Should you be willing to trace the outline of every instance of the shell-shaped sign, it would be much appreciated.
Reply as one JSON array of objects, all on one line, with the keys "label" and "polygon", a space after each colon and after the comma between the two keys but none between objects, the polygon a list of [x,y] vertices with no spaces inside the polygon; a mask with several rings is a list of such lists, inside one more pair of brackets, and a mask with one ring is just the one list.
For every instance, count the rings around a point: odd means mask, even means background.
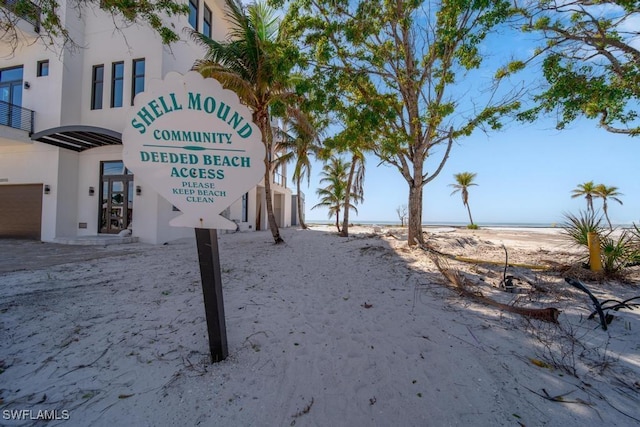
[{"label": "shell-shaped sign", "polygon": [[234,92],[224,89],[216,79],[204,78],[197,72],[190,72],[184,75],[172,72],[166,75],[164,80],[154,80],[150,82],[148,90],[137,95],[126,127],[123,132],[123,160],[127,167],[146,181],[162,196],[184,213],[169,222],[173,226],[204,228],[235,229],[237,225],[219,214],[259,182],[265,171],[265,149],[261,139],[261,132],[252,121],[252,114],[246,106],[242,105]]}]

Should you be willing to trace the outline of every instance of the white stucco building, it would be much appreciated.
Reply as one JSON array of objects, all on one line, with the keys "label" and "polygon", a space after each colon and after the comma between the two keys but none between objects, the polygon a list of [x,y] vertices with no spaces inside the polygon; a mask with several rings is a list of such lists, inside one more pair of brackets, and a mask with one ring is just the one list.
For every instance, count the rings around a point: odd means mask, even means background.
[{"label": "white stucco building", "polygon": [[[85,5],[80,19],[76,9],[78,2],[60,0],[59,14],[72,38],[80,48],[59,50],[37,39],[37,26],[24,20],[19,22],[21,40],[15,52],[5,40],[0,46],[0,237],[30,238],[50,242],[89,236],[116,234],[129,227],[139,241],[155,244],[193,235],[192,229],[171,227],[167,223],[178,214],[172,205],[156,193],[142,180],[127,171],[122,160],[121,134],[135,95],[143,90],[151,79],[162,79],[170,71],[186,73],[203,52],[181,29],[191,27],[216,39],[225,39],[228,25],[224,18],[224,0],[189,0],[191,15],[171,18],[175,31],[184,39],[167,47],[153,30],[139,25],[122,26],[115,31],[112,16],[101,10],[98,2]],[[235,220],[242,231],[268,229],[263,181],[230,207],[225,215]],[[274,210],[278,224],[283,228],[291,225],[291,191],[286,184],[286,170],[276,170],[272,185]],[[11,2],[3,1],[0,7],[7,7]]]}]

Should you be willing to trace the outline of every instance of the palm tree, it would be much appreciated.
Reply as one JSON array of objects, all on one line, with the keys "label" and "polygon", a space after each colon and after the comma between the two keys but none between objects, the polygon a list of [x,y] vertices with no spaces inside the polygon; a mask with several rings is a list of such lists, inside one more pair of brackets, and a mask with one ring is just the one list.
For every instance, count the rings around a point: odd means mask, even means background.
[{"label": "palm tree", "polygon": [[294,98],[293,86],[294,80],[293,75],[289,73],[292,67],[290,55],[286,55],[287,49],[281,49],[286,44],[279,36],[279,21],[276,16],[275,11],[262,2],[253,3],[246,7],[246,12],[239,0],[225,0],[227,8],[226,15],[231,28],[228,40],[223,42],[212,40],[194,30],[190,33],[193,40],[208,50],[203,59],[197,61],[192,68],[206,77],[211,77],[217,80],[227,89],[233,90],[244,104],[252,110],[253,121],[261,131],[264,145],[266,149],[264,182],[266,203],[269,226],[276,244],[282,242],[273,209],[271,189],[271,181],[274,165],[274,152],[270,113],[270,107],[277,103],[289,101]]},{"label": "palm tree", "polygon": [[468,187],[478,185],[473,182],[477,174],[468,172],[463,172],[461,173],[454,174],[455,184],[450,184],[448,185],[456,189],[450,194],[452,195],[460,191],[461,193],[463,203],[467,208],[471,226],[474,225],[469,206],[468,201],[469,196],[468,191]]},{"label": "palm tree", "polygon": [[[364,182],[365,170],[365,157],[363,152],[356,147],[353,147],[352,151],[352,158],[350,165],[346,186],[344,202],[344,206],[352,206],[352,201],[356,204],[363,201]],[[349,217],[349,209],[345,209],[343,217],[343,227],[339,234],[343,237],[348,237]],[[357,214],[357,209],[353,208]]]},{"label": "palm tree", "polygon": [[306,229],[308,228],[304,221],[301,193],[301,181],[306,177],[308,185],[310,181],[311,162],[309,154],[318,155],[320,148],[318,141],[319,134],[318,129],[318,120],[309,114],[304,113],[298,109],[288,109],[287,116],[284,121],[289,127],[288,132],[282,134],[276,146],[276,151],[283,153],[276,161],[277,166],[295,159],[294,171],[292,176],[296,184],[297,194],[297,210],[301,228]]},{"label": "palm tree", "polygon": [[584,196],[587,201],[587,211],[594,212],[593,203],[593,196],[596,195],[596,187],[592,181],[589,181],[578,185],[572,192],[572,198],[576,198],[579,197]]},{"label": "palm tree", "polygon": [[[335,215],[336,219],[335,224],[339,233],[341,231],[340,224],[340,212],[343,210],[353,209],[357,212],[355,205],[351,203],[348,207],[344,205],[345,197],[347,186],[348,171],[351,166],[348,162],[344,162],[341,158],[333,156],[329,160],[323,167],[322,177],[320,183],[327,183],[326,187],[317,189],[316,192],[320,199],[319,203],[310,208],[324,207],[328,208],[328,217],[330,218]],[[358,202],[354,198],[354,203]]]},{"label": "palm tree", "polygon": [[[344,126],[343,130],[325,142],[325,147],[329,152],[334,151],[341,153],[346,153],[351,156],[350,168],[347,180],[347,184],[345,194],[344,206],[350,206],[358,203],[364,200],[365,154],[372,151],[374,143],[370,126],[367,122],[353,120],[347,111],[341,111],[339,115],[341,121]],[[343,225],[340,234],[343,237],[348,237],[349,221],[349,210],[344,210]]]},{"label": "palm tree", "polygon": [[607,199],[613,200],[623,205],[622,201],[617,197],[623,195],[618,192],[618,188],[614,186],[608,188],[605,184],[600,184],[595,187],[595,195],[603,199],[603,210],[606,218],[609,225],[610,230],[614,230],[613,229],[611,222],[609,218],[608,213]]}]

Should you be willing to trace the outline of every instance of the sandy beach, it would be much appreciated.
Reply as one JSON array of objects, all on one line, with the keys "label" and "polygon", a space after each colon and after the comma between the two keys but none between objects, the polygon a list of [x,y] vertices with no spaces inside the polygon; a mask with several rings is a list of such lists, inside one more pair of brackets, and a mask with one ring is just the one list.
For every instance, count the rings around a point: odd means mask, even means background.
[{"label": "sandy beach", "polygon": [[[210,364],[207,334],[195,238],[154,246],[136,243],[118,246],[59,249],[51,244],[0,241],[0,254],[5,261],[0,269],[0,425],[5,426],[439,426],[632,426],[640,423],[640,309],[615,311],[606,332],[590,315],[594,308],[586,294],[568,285],[558,267],[578,262],[581,254],[557,229],[467,229],[448,227],[426,227],[428,248],[409,248],[402,228],[352,227],[350,238],[339,237],[332,226],[314,226],[311,230],[281,229],[285,244],[273,245],[270,232],[218,234],[230,357],[220,363]],[[510,307],[559,309],[557,324],[514,313],[457,292],[435,266],[432,255],[440,252],[448,268],[472,284],[474,294]],[[638,267],[633,267],[628,282],[585,283],[599,300],[622,300],[640,295]],[[514,292],[507,292],[499,285],[505,274],[513,276]],[[47,422],[36,418],[46,410],[58,419]],[[30,255],[22,267],[19,249]],[[514,266],[504,269],[505,255]]]}]

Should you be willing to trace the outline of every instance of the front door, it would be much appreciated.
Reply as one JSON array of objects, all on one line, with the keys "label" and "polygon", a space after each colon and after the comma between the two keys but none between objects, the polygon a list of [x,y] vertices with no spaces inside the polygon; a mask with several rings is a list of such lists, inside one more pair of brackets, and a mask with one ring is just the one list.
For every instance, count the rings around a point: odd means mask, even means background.
[{"label": "front door", "polygon": [[100,233],[116,234],[125,229],[130,225],[132,218],[133,196],[133,175],[124,166],[123,161],[110,161],[108,162],[102,162],[101,168],[100,211]]}]

